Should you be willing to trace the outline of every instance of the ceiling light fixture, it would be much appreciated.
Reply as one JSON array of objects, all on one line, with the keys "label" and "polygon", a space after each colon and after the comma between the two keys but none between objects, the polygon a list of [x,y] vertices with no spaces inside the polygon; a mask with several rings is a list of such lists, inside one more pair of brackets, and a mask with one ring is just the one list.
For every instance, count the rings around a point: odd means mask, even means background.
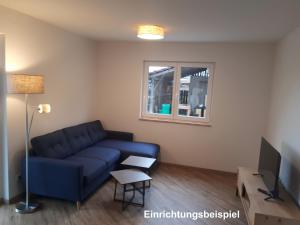
[{"label": "ceiling light fixture", "polygon": [[137,37],[142,39],[153,40],[159,40],[164,38],[164,29],[162,27],[155,25],[141,25],[140,27],[139,25]]}]

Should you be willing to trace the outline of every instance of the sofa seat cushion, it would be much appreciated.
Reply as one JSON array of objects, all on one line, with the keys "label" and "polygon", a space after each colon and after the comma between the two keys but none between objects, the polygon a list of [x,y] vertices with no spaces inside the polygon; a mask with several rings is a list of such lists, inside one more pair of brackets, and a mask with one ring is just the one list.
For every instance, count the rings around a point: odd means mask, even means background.
[{"label": "sofa seat cushion", "polygon": [[72,154],[71,146],[69,144],[62,130],[59,130],[54,132],[40,136],[36,137],[31,140],[32,147],[34,152],[37,156],[52,158],[58,159],[62,159]]},{"label": "sofa seat cushion", "polygon": [[123,141],[111,139],[107,139],[97,143],[96,145],[99,146],[113,148],[117,149],[121,151],[121,157],[124,158],[130,155],[144,156],[147,157],[157,158],[159,151],[159,145],[148,143],[139,142]]},{"label": "sofa seat cushion", "polygon": [[119,160],[120,156],[120,151],[116,149],[104,147],[97,146],[93,146],[79,152],[74,155],[76,156],[90,158],[98,159],[102,160],[106,162],[108,166],[110,166],[114,164]]},{"label": "sofa seat cushion", "polygon": [[95,159],[84,157],[75,156],[71,156],[65,159],[72,162],[75,162],[83,166],[83,170],[84,184],[86,185],[90,183],[94,180],[96,179],[108,168],[106,163],[103,160],[94,158]]}]

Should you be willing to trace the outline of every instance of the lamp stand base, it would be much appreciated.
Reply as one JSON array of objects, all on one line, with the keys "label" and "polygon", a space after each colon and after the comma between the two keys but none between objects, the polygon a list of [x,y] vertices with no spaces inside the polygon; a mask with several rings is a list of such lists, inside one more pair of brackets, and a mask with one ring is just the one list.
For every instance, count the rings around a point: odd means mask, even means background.
[{"label": "lamp stand base", "polygon": [[18,202],[20,203],[16,204],[15,211],[18,213],[23,214],[27,214],[34,213],[39,208],[39,204],[38,203],[34,203],[30,202],[29,203],[27,207],[25,202]]}]

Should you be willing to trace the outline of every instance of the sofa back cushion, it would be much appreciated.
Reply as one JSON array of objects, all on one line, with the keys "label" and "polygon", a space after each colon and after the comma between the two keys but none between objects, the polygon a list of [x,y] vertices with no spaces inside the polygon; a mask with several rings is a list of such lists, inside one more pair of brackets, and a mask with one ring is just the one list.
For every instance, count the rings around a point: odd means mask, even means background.
[{"label": "sofa back cushion", "polygon": [[33,138],[31,141],[34,153],[39,156],[50,158],[62,159],[72,154],[71,148],[62,130],[59,130],[54,132],[40,136]]},{"label": "sofa back cushion", "polygon": [[86,128],[89,135],[93,143],[94,144],[106,138],[107,135],[100,121],[98,120],[92,122],[86,123]]},{"label": "sofa back cushion", "polygon": [[74,154],[79,151],[84,149],[92,145],[93,143],[93,142],[88,133],[88,131],[86,127],[86,123],[85,123],[83,124],[82,124],[66,128],[63,129],[64,134],[65,134],[68,141],[71,147],[72,153]]}]

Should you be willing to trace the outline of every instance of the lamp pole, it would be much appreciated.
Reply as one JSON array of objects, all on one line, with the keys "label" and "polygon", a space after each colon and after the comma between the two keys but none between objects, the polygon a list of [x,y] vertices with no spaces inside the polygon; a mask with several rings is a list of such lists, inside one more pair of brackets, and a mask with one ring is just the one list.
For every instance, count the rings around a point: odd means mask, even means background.
[{"label": "lamp pole", "polygon": [[26,207],[28,210],[29,206],[29,193],[28,186],[29,188],[28,181],[29,178],[28,173],[28,164],[29,152],[28,154],[29,148],[29,136],[28,119],[28,94],[25,94],[25,108],[26,112],[25,125],[25,150],[26,154],[25,159],[26,180]]},{"label": "lamp pole", "polygon": [[[29,126],[29,122],[28,118],[29,114],[28,109],[28,94],[25,94],[25,179],[26,197],[25,202],[19,202],[16,206],[15,210],[17,213],[24,214],[32,213],[36,211],[39,206],[39,204],[37,203],[29,202],[29,168],[28,170],[29,162],[28,164],[29,156],[29,139],[30,133],[29,135],[31,124]],[[32,124],[32,119],[31,122]]]}]

